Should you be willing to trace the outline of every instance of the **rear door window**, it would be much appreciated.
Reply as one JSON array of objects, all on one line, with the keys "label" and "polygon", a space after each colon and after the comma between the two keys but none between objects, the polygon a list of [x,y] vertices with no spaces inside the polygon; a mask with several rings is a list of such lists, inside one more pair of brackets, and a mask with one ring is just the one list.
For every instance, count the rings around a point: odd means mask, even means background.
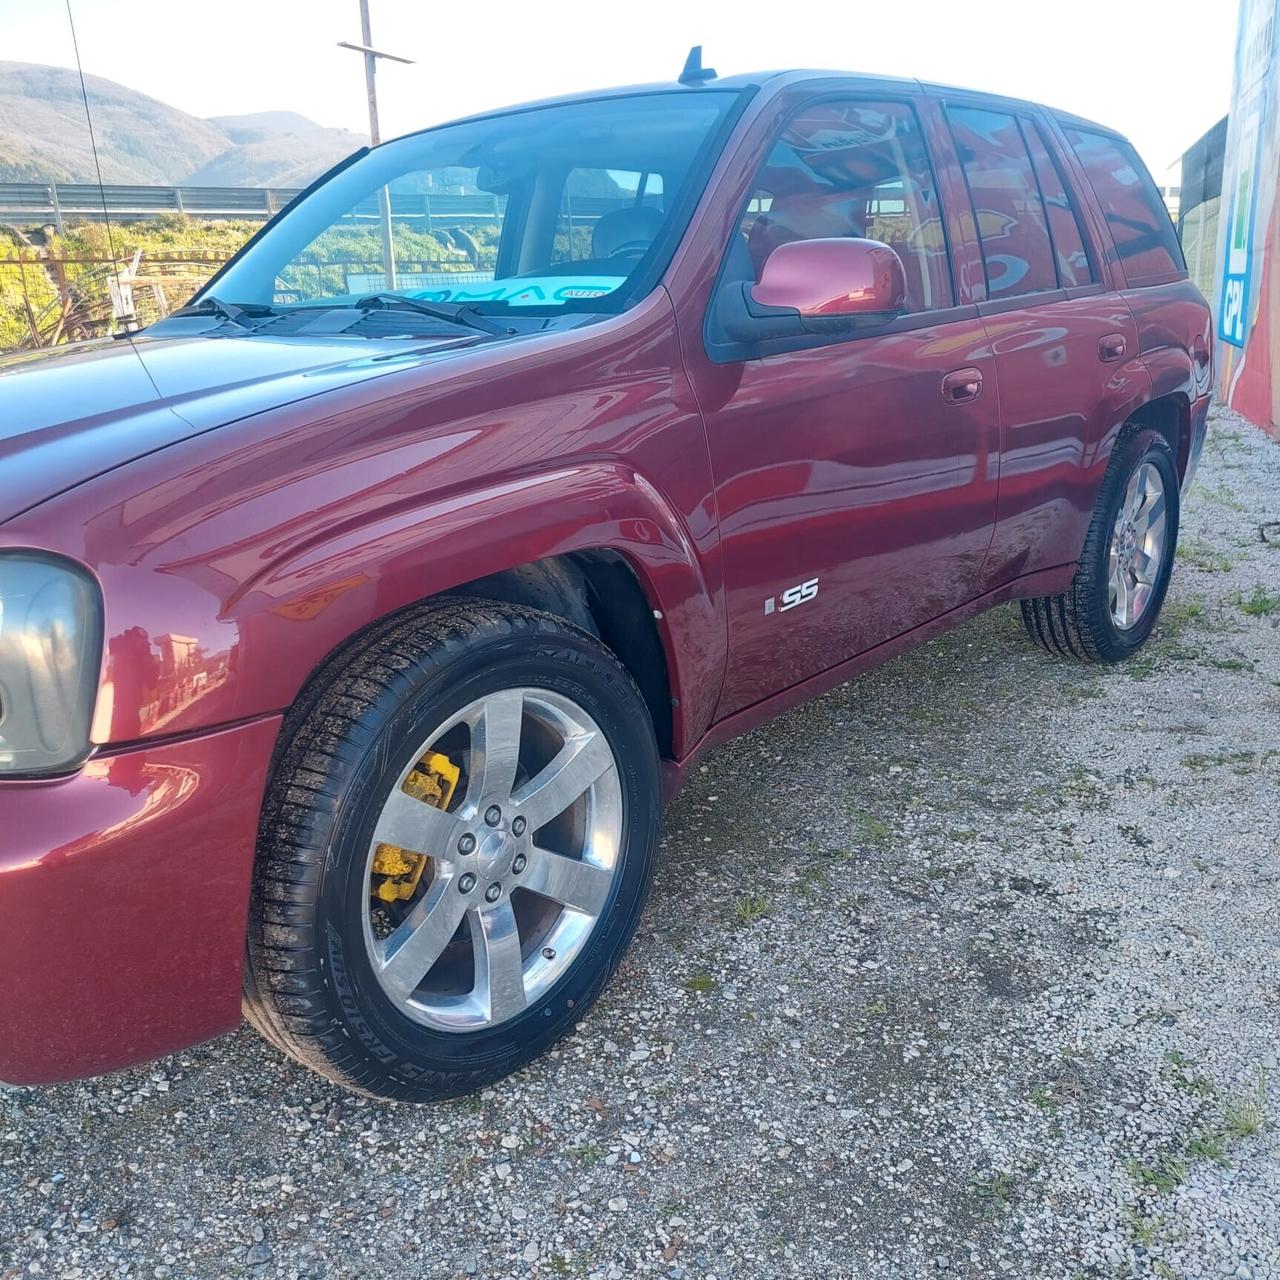
[{"label": "rear door window", "polygon": [[1098,197],[1129,284],[1136,287],[1173,279],[1185,272],[1185,263],[1172,220],[1146,167],[1128,142],[1115,137],[1069,126],[1064,131]]},{"label": "rear door window", "polygon": [[989,298],[998,299],[1057,289],[1059,285],[1047,215],[1026,142],[1016,116],[980,108],[948,106],[947,113],[972,200],[985,265]]},{"label": "rear door window", "polygon": [[1024,121],[1023,132],[1027,142],[1046,211],[1061,285],[1068,287],[1087,285],[1096,279],[1086,250],[1077,212],[1067,192],[1060,172],[1037,127]]}]

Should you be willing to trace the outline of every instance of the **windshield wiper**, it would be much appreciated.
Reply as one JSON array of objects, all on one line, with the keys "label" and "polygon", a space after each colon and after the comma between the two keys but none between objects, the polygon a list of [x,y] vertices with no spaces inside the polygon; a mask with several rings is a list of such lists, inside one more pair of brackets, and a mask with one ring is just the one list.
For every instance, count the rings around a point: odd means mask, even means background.
[{"label": "windshield wiper", "polygon": [[251,321],[252,317],[263,317],[275,314],[274,309],[263,304],[237,304],[225,301],[212,295],[206,295],[197,302],[188,304],[170,313],[174,317],[209,315],[219,317],[251,330],[255,327]]},{"label": "windshield wiper", "polygon": [[352,305],[357,310],[375,310],[399,306],[443,321],[478,330],[497,336],[507,336],[515,334],[517,330],[500,324],[483,315],[477,308],[457,304],[431,303],[393,292],[377,292],[357,299]]}]

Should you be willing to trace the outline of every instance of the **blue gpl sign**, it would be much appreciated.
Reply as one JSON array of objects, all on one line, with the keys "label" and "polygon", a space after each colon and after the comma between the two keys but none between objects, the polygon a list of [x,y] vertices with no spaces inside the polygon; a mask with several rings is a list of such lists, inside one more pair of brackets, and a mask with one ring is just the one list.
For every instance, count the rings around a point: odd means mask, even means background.
[{"label": "blue gpl sign", "polygon": [[1223,195],[1227,215],[1219,325],[1219,338],[1242,349],[1246,344],[1252,283],[1260,165],[1275,35],[1275,0],[1242,0],[1237,44],[1231,132],[1227,170],[1224,174]]},{"label": "blue gpl sign", "polygon": [[1218,336],[1239,348],[1245,345],[1247,310],[1250,293],[1253,257],[1253,241],[1262,103],[1260,96],[1251,104],[1255,113],[1245,122],[1237,154],[1238,164],[1231,187]]}]

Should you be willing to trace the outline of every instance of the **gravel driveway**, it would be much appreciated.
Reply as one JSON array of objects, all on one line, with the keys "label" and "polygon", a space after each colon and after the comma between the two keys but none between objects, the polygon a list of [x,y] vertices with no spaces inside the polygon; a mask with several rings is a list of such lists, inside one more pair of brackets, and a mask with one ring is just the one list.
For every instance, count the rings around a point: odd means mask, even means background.
[{"label": "gravel driveway", "polygon": [[596,1010],[559,1051],[483,1096],[428,1109],[379,1105],[346,1094],[285,1061],[246,1030],[158,1064],[87,1084],[0,1095],[0,1280],[21,1276],[720,1277],[1280,1277],[1280,1031],[1280,528],[1264,544],[1258,525],[1280,519],[1280,446],[1219,412],[1185,516],[1179,568],[1156,638],[1134,662],[1110,670],[1064,664],[1030,645],[1014,607],[1002,608],[713,754],[671,810],[656,891],[628,960]]}]

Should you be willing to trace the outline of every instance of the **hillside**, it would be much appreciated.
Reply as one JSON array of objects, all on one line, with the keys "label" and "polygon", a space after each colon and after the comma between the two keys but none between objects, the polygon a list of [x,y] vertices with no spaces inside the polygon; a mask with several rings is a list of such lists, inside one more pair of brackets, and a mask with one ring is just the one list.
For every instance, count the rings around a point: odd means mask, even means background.
[{"label": "hillside", "polygon": [[[291,111],[275,111],[202,120],[108,79],[86,76],[103,180],[109,183],[169,185],[302,186],[366,141],[355,133],[323,127]],[[0,61],[0,181],[40,181],[91,182],[97,179],[78,74],[73,69]]]}]

